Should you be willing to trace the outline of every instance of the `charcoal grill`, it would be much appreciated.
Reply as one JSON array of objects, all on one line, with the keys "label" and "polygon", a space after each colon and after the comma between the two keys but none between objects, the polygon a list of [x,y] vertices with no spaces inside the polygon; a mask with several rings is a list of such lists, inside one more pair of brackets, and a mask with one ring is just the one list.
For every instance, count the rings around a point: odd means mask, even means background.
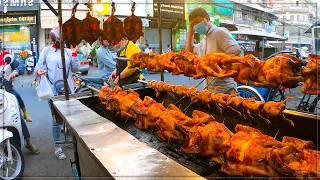
[{"label": "charcoal grill", "polygon": [[[90,94],[86,96],[75,97],[76,107],[81,107],[81,110],[74,109],[72,103],[69,106],[67,102],[60,102],[61,98],[53,99],[55,108],[61,117],[78,137],[76,138],[78,142],[83,142],[79,149],[86,149],[88,154],[93,158],[95,163],[99,164],[100,160],[95,154],[95,148],[92,148],[86,144],[83,135],[78,133],[79,129],[76,127],[81,126],[80,130],[95,132],[89,130],[91,126],[96,126],[91,120],[88,124],[82,121],[83,113],[73,118],[78,112],[87,111],[85,114],[91,114],[94,112],[100,115],[91,116],[98,121],[107,121],[118,127],[124,132],[136,138],[139,142],[144,143],[149,147],[158,151],[170,159],[170,163],[175,162],[183,166],[176,166],[183,169],[189,175],[175,174],[172,176],[185,176],[190,177],[190,171],[193,176],[199,175],[204,177],[217,178],[222,177],[229,178],[219,171],[220,166],[210,163],[207,158],[197,155],[186,154],[179,152],[180,145],[175,142],[171,142],[163,141],[156,136],[155,132],[145,130],[141,130],[136,127],[133,119],[124,119],[117,115],[115,111],[107,111],[97,96],[91,97]],[[291,136],[306,140],[311,140],[318,145],[317,132],[319,125],[318,120],[312,116],[294,112],[286,111],[286,117],[294,121],[295,126],[291,127],[289,123],[279,118],[270,119],[272,123],[268,124],[262,119],[256,117],[251,120],[247,120],[237,117],[237,114],[230,110],[224,108],[222,116],[213,103],[208,107],[200,103],[195,103],[188,107],[186,114],[190,117],[193,110],[199,110],[213,115],[218,122],[224,122],[227,127],[233,132],[236,124],[244,124],[259,129],[262,133],[273,136],[279,131],[276,138],[280,141],[283,136]],[[159,102],[163,102],[166,107],[170,104],[176,102],[182,97],[177,95],[168,93],[162,93],[156,98],[156,92],[152,89],[147,87],[145,88],[136,88],[135,91],[139,94],[142,100],[145,96],[150,96]],[[119,141],[123,138],[116,135],[118,134],[107,134],[110,136],[102,136],[98,139],[89,139],[90,142],[98,141],[96,144],[105,144],[106,138],[120,138]],[[176,105],[184,110],[190,103],[190,99],[185,98]],[[112,174],[109,169],[105,169],[104,165],[101,169],[107,173],[100,176],[105,176],[116,177],[118,174]],[[83,175],[90,174],[95,176],[99,173],[94,173],[93,169],[89,174],[83,167],[85,165],[80,165],[81,171]],[[135,169],[142,164],[133,164]],[[109,154],[105,151],[105,156],[113,156],[113,154]],[[162,176],[170,176],[170,174],[162,173]],[[142,168],[150,165],[144,164]],[[77,150],[83,154],[83,150]],[[140,175],[145,173],[139,171]],[[118,158],[114,154],[114,159]],[[147,156],[140,158],[149,158]],[[152,176],[158,176],[153,173]]]}]

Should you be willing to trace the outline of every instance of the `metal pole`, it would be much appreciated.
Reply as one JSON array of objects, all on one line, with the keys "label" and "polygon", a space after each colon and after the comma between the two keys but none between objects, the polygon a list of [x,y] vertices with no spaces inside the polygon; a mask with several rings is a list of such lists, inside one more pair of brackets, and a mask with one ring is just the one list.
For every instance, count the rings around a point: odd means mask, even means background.
[{"label": "metal pole", "polygon": [[[282,30],[283,34],[281,35],[284,36],[285,30],[285,24],[284,17],[283,15],[283,19],[282,22],[283,20],[282,25],[283,25]],[[285,48],[285,40],[283,40],[282,43],[282,50],[286,49]]]},{"label": "metal pole", "polygon": [[63,29],[62,31],[62,13],[61,0],[58,0],[58,13],[59,23],[60,39],[60,43],[61,57],[63,69],[63,77],[64,85],[65,99],[68,100],[69,100],[69,93],[68,89],[69,89],[67,80],[66,69],[65,57],[64,48]]},{"label": "metal pole", "polygon": [[[160,0],[157,0],[158,14],[157,12],[158,19],[158,23],[159,39],[159,51],[161,55],[162,53],[162,32],[161,17],[161,11]],[[161,81],[164,81],[164,74],[165,73],[161,72]]]}]

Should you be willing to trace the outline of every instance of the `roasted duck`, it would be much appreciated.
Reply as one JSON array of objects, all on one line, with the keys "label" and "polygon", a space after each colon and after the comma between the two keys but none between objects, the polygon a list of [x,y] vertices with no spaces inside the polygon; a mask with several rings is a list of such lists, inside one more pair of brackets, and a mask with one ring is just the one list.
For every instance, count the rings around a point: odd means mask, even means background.
[{"label": "roasted duck", "polygon": [[306,67],[302,72],[304,79],[304,84],[302,87],[302,92],[305,94],[311,94],[315,95],[320,94],[320,90],[319,92],[320,86],[320,56],[318,55],[308,55],[308,59],[311,61],[307,63]]},{"label": "roasted duck", "polygon": [[128,37],[128,39],[134,43],[142,36],[144,36],[143,30],[143,26],[142,21],[141,19],[134,15],[135,7],[135,3],[134,1],[131,10],[132,13],[131,16],[125,18],[123,24],[123,26],[126,37]]},{"label": "roasted duck", "polygon": [[63,32],[64,40],[68,42],[74,47],[76,47],[81,42],[84,37],[85,33],[83,30],[83,25],[82,21],[76,18],[74,14],[73,14],[70,19],[63,23],[62,28]]},{"label": "roasted duck", "polygon": [[123,24],[122,21],[117,18],[114,14],[116,9],[115,8],[115,4],[113,1],[111,5],[112,6],[112,10],[111,15],[103,24],[104,35],[109,43],[112,45],[115,45],[121,41],[121,40],[125,35],[123,28]]},{"label": "roasted duck", "polygon": [[263,134],[256,129],[243,125],[237,124],[235,129],[236,133],[231,137],[230,149],[226,153],[226,164],[223,165],[221,170],[225,173],[231,176],[243,176],[247,177],[252,176],[278,176],[279,174],[271,168],[268,164],[267,158],[269,153],[275,148],[279,148],[284,147],[284,143],[280,142],[269,136]]},{"label": "roasted duck", "polygon": [[[83,26],[84,35],[83,39],[91,45],[92,45],[92,43],[96,41],[102,34],[103,36],[103,32],[100,28],[100,22],[97,18],[93,17],[92,18],[91,12],[88,12],[86,18],[82,20]],[[78,26],[77,24],[76,26]]]}]

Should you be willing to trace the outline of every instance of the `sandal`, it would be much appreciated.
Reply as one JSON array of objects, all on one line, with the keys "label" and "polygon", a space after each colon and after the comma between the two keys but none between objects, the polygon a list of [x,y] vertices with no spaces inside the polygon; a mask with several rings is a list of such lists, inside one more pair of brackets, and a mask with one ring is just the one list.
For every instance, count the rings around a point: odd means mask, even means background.
[{"label": "sandal", "polygon": [[40,153],[40,150],[34,145],[30,146],[32,147],[25,146],[25,148],[29,150],[32,154],[36,155]]},{"label": "sandal", "polygon": [[28,122],[32,122],[32,118],[29,116],[23,118]]},{"label": "sandal", "polygon": [[57,147],[59,148],[55,148],[55,154],[57,158],[57,159],[62,160],[66,159],[66,156],[62,150],[61,147]]}]

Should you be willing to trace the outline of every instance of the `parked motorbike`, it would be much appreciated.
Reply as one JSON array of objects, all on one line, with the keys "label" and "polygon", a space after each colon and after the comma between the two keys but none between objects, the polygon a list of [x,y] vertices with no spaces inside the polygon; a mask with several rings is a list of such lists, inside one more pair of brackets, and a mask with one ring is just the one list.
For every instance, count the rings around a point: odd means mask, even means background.
[{"label": "parked motorbike", "polygon": [[35,61],[34,56],[30,55],[28,55],[28,58],[27,56],[25,63],[26,61],[26,68],[27,74],[32,74],[34,71],[35,65]]},{"label": "parked motorbike", "polygon": [[83,92],[85,91],[89,91],[91,90],[87,87],[88,85],[95,88],[99,89],[104,85],[104,81],[99,77],[85,77],[81,76],[78,74],[74,74],[73,76],[73,80],[75,84],[75,93]]},{"label": "parked motorbike", "polygon": [[23,119],[22,114],[20,110],[18,102],[15,96],[5,90],[6,84],[10,82],[5,78],[6,72],[3,70],[7,68],[1,68],[0,83],[0,179],[14,179],[23,176],[25,163],[23,154],[20,147],[24,147],[24,141],[21,122]]}]

